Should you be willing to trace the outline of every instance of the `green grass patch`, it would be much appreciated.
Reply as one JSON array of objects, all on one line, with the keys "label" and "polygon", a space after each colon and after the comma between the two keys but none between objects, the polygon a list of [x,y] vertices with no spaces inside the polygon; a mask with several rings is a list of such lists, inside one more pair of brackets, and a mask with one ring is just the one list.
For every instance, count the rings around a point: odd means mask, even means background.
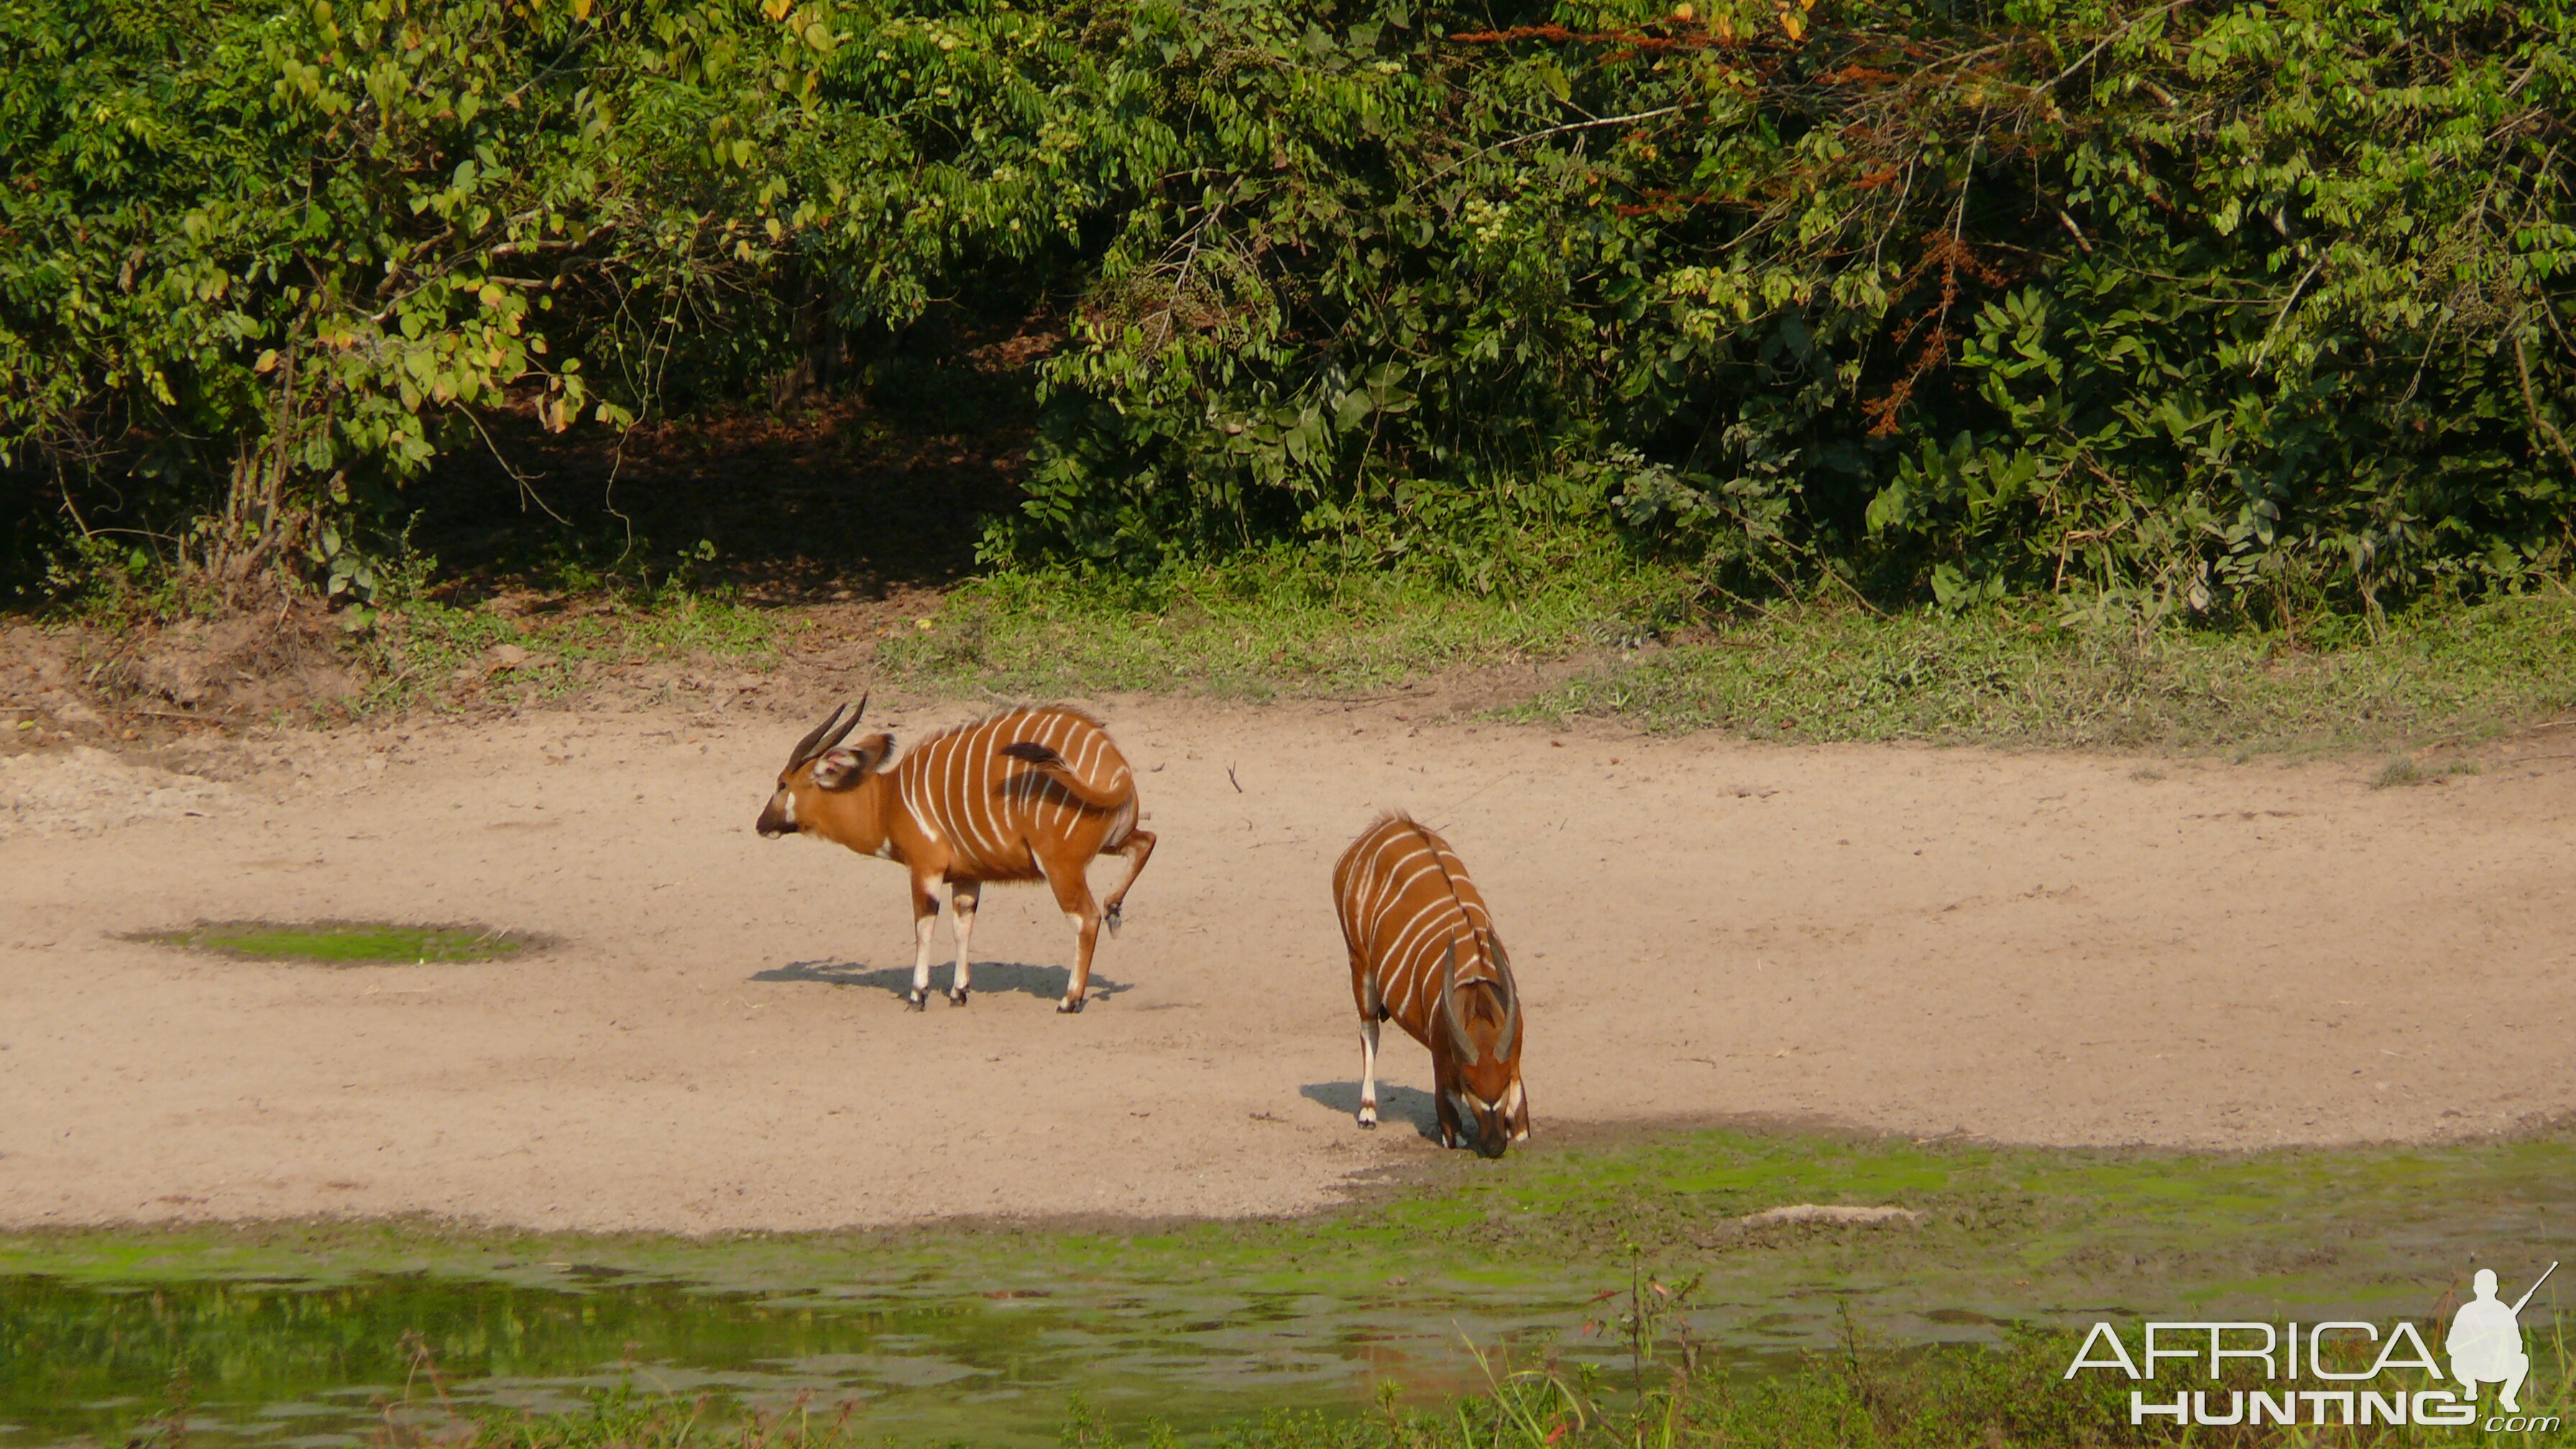
[{"label": "green grass patch", "polygon": [[[1721,617],[1701,611],[1693,578],[1598,547],[1575,551],[1505,591],[1477,595],[1421,570],[1335,570],[1313,553],[1282,550],[1218,565],[1173,566],[1142,580],[1057,572],[1004,572],[953,589],[925,627],[886,642],[878,656],[892,674],[928,688],[1022,696],[1139,692],[1252,698],[1373,692],[1455,669],[1596,655],[1592,668],[1503,714],[1540,723],[1597,715],[1664,733],[1716,728],[1750,738],[1795,741],[1890,741],[2254,753],[2472,745],[2576,707],[2576,593],[2563,586],[2472,605],[2432,603],[2374,626],[2326,617],[2293,631],[2141,629],[2036,605],[1883,615],[1852,605],[1803,604]],[[2417,763],[2426,779],[2460,768]]]},{"label": "green grass patch", "polygon": [[501,601],[465,608],[423,599],[372,616],[360,648],[367,652],[371,682],[360,699],[360,712],[448,706],[496,699],[540,705],[568,698],[628,670],[716,661],[761,670],[774,663],[790,622],[776,611],[750,607],[726,597],[663,590]]},{"label": "green grass patch", "polygon": [[[1112,1296],[1150,1285],[1380,1297],[1389,1281],[1511,1291],[1622,1274],[1632,1251],[1675,1272],[1704,1272],[1730,1299],[1769,1303],[1829,1337],[1842,1306],[1886,1326],[1960,1309],[1998,1320],[2048,1321],[2110,1301],[2146,1310],[2222,1303],[2239,1312],[2297,1312],[2322,1303],[2372,1311],[2433,1300],[2497,1244],[2576,1263],[2576,1227],[2548,1208],[2576,1196],[2576,1131],[2441,1146],[2285,1149],[2248,1154],[2052,1148],[1707,1128],[1583,1142],[1545,1138],[1497,1162],[1443,1154],[1410,1180],[1344,1208],[1304,1218],[1134,1225],[958,1223],[933,1238],[914,1230],[762,1235],[722,1241],[492,1232],[421,1222],[251,1224],[0,1234],[0,1271],[95,1282],[377,1272],[482,1278],[507,1263],[509,1281],[559,1286],[568,1263],[761,1294],[852,1281],[1000,1293],[1033,1286],[1065,1298],[1089,1282]],[[1918,1214],[1912,1225],[1747,1224],[1752,1214],[1799,1203],[1903,1206]],[[1833,1302],[1815,1300],[1812,1284],[1839,1283]]]},{"label": "green grass patch", "polygon": [[344,965],[478,961],[513,957],[540,944],[528,936],[473,926],[420,926],[377,923],[334,922],[287,924],[252,921],[205,924],[179,931],[144,933],[138,939],[244,959]]},{"label": "green grass patch", "polygon": [[[2142,634],[1999,609],[1967,614],[1874,615],[1857,609],[1787,608],[1718,625],[1709,640],[1639,653],[1595,670],[1510,712],[1520,718],[1553,722],[1580,715],[1606,716],[1664,733],[1718,728],[1750,738],[1808,742],[1910,740],[1944,743],[2262,753],[2471,743],[2498,736],[2576,706],[2576,593],[2559,588],[2470,606],[2434,606],[2387,621],[2376,635],[2340,628],[2325,640],[2276,632],[2216,633],[2172,629]],[[2438,768],[2410,766],[2386,783],[2433,777]]]},{"label": "green grass patch", "polygon": [[1685,619],[1695,584],[1685,573],[1634,566],[1609,547],[1579,550],[1512,592],[1476,593],[1417,569],[1336,570],[1311,552],[1279,550],[1218,565],[1175,565],[1142,579],[1055,572],[1001,573],[950,591],[928,628],[886,644],[879,656],[894,674],[927,686],[1021,695],[1159,692],[1251,698],[1376,690],[1449,670],[1558,657],[1589,647],[1634,644]]}]

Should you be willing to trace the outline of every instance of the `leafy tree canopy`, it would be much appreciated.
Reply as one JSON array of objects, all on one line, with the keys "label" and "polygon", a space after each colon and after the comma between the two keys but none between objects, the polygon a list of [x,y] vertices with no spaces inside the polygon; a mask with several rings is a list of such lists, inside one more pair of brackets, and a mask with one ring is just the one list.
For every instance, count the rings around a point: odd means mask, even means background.
[{"label": "leafy tree canopy", "polygon": [[1508,587],[1574,536],[1702,560],[1713,589],[1850,588],[1952,604],[2052,590],[2107,608],[2221,613],[2501,588],[2566,565],[2571,449],[2569,25],[2563,4],[2494,1],[1744,0],[1467,7],[1357,0],[504,3],[0,5],[0,451],[59,480],[68,530],[105,488],[149,498],[161,547],[233,591],[288,577],[363,594],[362,531],[392,490],[508,406],[564,426],[621,427],[674,397],[736,394],[791,364],[812,323],[865,335],[970,285],[1058,299],[1071,337],[1035,380],[1043,427],[1024,511],[994,524],[987,555],[1128,567],[1291,538],[1365,566],[1421,557],[1475,587]]}]

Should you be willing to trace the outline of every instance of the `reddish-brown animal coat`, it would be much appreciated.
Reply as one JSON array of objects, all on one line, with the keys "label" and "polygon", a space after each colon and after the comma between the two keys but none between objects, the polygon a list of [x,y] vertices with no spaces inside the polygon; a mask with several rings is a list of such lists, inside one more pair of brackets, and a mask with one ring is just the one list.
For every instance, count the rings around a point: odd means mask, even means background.
[{"label": "reddish-brown animal coat", "polygon": [[[913,1006],[926,999],[930,937],[937,911],[936,886],[951,884],[959,944],[957,976],[949,994],[960,1005],[968,998],[968,941],[981,887],[985,882],[1045,880],[1077,932],[1077,960],[1060,1010],[1082,1008],[1099,926],[1118,924],[1124,897],[1151,854],[1156,837],[1138,828],[1139,808],[1132,771],[1099,722],[1073,709],[1045,707],[1017,709],[933,735],[888,769],[893,739],[879,732],[839,749],[860,715],[835,716],[800,744],[759,823],[761,834],[809,833],[906,866],[912,877],[917,943]],[[1104,906],[1095,904],[1084,873],[1090,860],[1102,854],[1126,855],[1131,869]]]},{"label": "reddish-brown animal coat", "polygon": [[1392,1019],[1431,1051],[1442,1141],[1455,1146],[1463,1137],[1466,1118],[1477,1121],[1479,1145],[1490,1154],[1530,1135],[1529,1111],[1520,1075],[1521,1026],[1517,985],[1485,902],[1456,853],[1436,834],[1400,813],[1379,819],[1344,852],[1334,871],[1335,900],[1349,956],[1363,1040],[1361,1124],[1375,1126],[1375,1059],[1380,1021]]}]

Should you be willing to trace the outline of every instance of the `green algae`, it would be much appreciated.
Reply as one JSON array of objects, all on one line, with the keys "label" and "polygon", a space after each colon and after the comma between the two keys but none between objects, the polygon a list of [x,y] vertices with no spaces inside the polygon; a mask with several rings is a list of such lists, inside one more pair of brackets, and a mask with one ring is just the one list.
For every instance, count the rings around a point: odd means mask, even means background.
[{"label": "green algae", "polygon": [[[1463,1344],[1607,1364],[1617,1355],[1597,1294],[1627,1285],[1629,1268],[1702,1277],[1691,1331],[1744,1373],[1767,1373],[1855,1332],[1892,1346],[1993,1342],[2008,1324],[2075,1329],[2099,1317],[2427,1318],[2482,1265],[2521,1281],[2551,1259],[2576,1259],[2576,1136],[2560,1131],[2462,1145],[2284,1150],[2239,1154],[2050,1149],[1733,1129],[1558,1134],[1496,1163],[1449,1155],[1332,1213],[1270,1222],[947,1224],[933,1229],[697,1239],[478,1232],[425,1221],[216,1225],[0,1235],[0,1426],[0,1446],[107,1437],[149,1412],[183,1368],[203,1419],[251,1441],[343,1433],[414,1370],[403,1336],[413,1333],[453,1393],[539,1408],[632,1372],[642,1386],[721,1390],[757,1402],[858,1397],[871,1434],[1047,1443],[1075,1393],[1119,1421],[1211,1422],[1284,1404],[1358,1412],[1382,1380],[1432,1398],[1475,1385],[1481,1372]],[[1746,1224],[1749,1214],[1793,1203],[1903,1205],[1917,1216],[1900,1226]]]}]

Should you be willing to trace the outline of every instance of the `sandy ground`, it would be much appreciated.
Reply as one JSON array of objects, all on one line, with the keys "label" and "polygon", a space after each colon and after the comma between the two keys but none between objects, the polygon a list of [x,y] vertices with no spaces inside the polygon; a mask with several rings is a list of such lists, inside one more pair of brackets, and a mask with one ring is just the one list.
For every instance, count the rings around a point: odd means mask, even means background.
[{"label": "sandy ground", "polygon": [[[1162,841],[1079,1018],[1054,1015],[1071,941],[1041,890],[987,892],[973,1005],[902,1009],[911,953],[900,869],[805,840],[760,841],[750,827],[803,715],[565,713],[174,748],[144,760],[49,749],[0,760],[0,1225],[419,1212],[554,1229],[703,1231],[875,1224],[958,1215],[1280,1213],[1324,1204],[1354,1175],[1430,1154],[1427,1055],[1390,1035],[1387,1129],[1355,1128],[1356,1031],[1327,879],[1336,852],[1382,806],[1405,805],[1452,837],[1493,899],[1528,998],[1527,1076],[1538,1126],[1777,1113],[1916,1135],[2222,1147],[2480,1135],[2576,1105],[2566,1042],[2576,1019],[2576,749],[2543,732],[2441,785],[2370,790],[2377,760],[2240,766],[1880,747],[1788,748],[1429,722],[1403,702],[1232,707],[1149,700],[1105,702]],[[121,933],[236,917],[474,920],[560,937],[558,949],[504,963],[339,969],[245,964],[119,940]],[[877,717],[908,739],[971,710],[880,697]]]}]

